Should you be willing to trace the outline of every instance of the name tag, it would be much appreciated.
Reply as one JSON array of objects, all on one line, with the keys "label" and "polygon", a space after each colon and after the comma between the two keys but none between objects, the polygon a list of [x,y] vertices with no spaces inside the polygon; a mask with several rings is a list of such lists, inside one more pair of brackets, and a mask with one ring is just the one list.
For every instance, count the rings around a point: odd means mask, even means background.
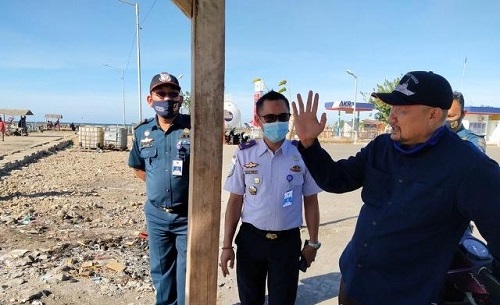
[{"label": "name tag", "polygon": [[293,201],[293,190],[291,189],[284,193],[283,200],[283,207],[287,207],[291,205],[292,205]]},{"label": "name tag", "polygon": [[175,176],[182,176],[183,161],[179,159],[174,159],[172,162],[172,175]]}]

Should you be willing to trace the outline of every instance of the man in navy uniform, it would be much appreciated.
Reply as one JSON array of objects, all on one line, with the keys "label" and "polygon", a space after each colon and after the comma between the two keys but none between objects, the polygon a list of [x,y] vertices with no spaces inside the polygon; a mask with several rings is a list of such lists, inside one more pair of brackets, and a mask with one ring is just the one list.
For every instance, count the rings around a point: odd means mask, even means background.
[{"label": "man in navy uniform", "polygon": [[440,304],[444,282],[459,242],[470,221],[474,221],[486,241],[494,259],[493,269],[497,276],[500,272],[500,203],[500,170],[498,164],[476,148],[461,139],[444,125],[453,97],[451,86],[445,78],[432,72],[414,71],[406,74],[391,93],[374,93],[373,96],[392,106],[389,121],[392,128],[391,133],[378,136],[359,151],[355,156],[334,161],[316,139],[326,125],[326,113],[318,122],[317,114],[319,95],[309,92],[306,104],[302,103],[302,97],[298,94],[298,107],[293,103],[296,131],[300,139],[299,150],[314,179],[323,190],[336,193],[343,193],[362,188],[361,197],[363,201],[353,236],[343,252],[339,261],[342,278],[339,290],[339,303],[346,305],[378,305],[382,304],[405,305]]},{"label": "man in navy uniform", "polygon": [[464,98],[462,93],[454,90],[453,95],[453,101],[451,107],[448,111],[447,119],[446,124],[452,131],[456,132],[459,137],[474,144],[477,148],[484,152],[486,151],[486,143],[484,137],[476,134],[472,132],[464,127],[462,121],[465,115],[464,104]]},{"label": "man in navy uniform", "polygon": [[[242,305],[261,305],[265,303],[266,277],[269,294],[268,305],[295,305],[299,268],[299,259],[302,255],[303,268],[307,268],[314,260],[321,244],[318,240],[319,212],[317,193],[321,191],[310,175],[296,147],[297,143],[284,139],[287,133],[290,116],[290,107],[287,98],[276,91],[271,91],[260,97],[256,104],[256,119],[263,131],[263,141],[252,141],[240,144],[240,150],[236,151],[224,189],[230,192],[225,218],[224,235],[220,264],[224,277],[229,273],[228,267],[233,268],[235,255],[232,245],[237,225],[241,217],[242,223],[235,241],[238,250],[236,255],[238,291]],[[303,209],[310,239],[301,250],[300,227],[303,222],[302,217]]]},{"label": "man in navy uniform", "polygon": [[189,176],[190,144],[189,138],[190,122],[190,115],[178,114],[183,100],[180,86],[177,78],[169,73],[163,72],[153,77],[150,86],[150,93],[147,97],[147,104],[156,111],[156,116],[145,120],[135,127],[134,134],[133,146],[130,152],[128,164],[134,171],[135,175],[145,182],[147,198],[144,208],[148,233],[149,243],[151,277],[156,291],[156,305],[185,305],[185,289],[187,242],[187,219]]}]

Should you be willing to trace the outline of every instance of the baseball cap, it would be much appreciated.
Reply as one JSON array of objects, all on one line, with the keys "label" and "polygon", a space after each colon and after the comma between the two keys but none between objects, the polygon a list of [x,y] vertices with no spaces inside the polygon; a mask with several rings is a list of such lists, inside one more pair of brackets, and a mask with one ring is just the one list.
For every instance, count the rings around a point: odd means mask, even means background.
[{"label": "baseball cap", "polygon": [[442,109],[448,110],[451,106],[453,99],[453,94],[451,86],[445,78],[431,71],[412,71],[405,74],[396,87],[391,93],[372,93],[373,97],[377,98],[390,105],[426,105],[432,107],[438,107]]},{"label": "baseball cap", "polygon": [[150,84],[150,93],[155,88],[162,85],[169,85],[176,89],[180,91],[181,89],[178,79],[174,76],[166,72],[161,72],[153,77]]}]

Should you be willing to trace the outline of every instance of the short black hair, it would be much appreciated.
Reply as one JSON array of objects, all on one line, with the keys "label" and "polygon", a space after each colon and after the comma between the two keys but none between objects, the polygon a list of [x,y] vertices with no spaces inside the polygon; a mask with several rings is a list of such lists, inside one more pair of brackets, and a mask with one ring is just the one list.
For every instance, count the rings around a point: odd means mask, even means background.
[{"label": "short black hair", "polygon": [[259,112],[262,107],[265,100],[271,100],[273,101],[278,100],[282,100],[284,101],[288,111],[290,111],[290,107],[288,99],[282,94],[273,90],[271,90],[259,98],[256,103],[256,113],[259,114]]},{"label": "short black hair", "polygon": [[463,111],[464,108],[464,103],[465,105],[463,94],[461,92],[457,91],[453,91],[453,100],[455,100],[459,101],[459,102]]}]

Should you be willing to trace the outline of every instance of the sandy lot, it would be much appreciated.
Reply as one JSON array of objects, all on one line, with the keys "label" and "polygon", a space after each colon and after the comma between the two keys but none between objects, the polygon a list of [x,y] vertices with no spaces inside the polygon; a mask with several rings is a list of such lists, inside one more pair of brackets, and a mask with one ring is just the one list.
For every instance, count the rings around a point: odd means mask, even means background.
[{"label": "sandy lot", "polygon": [[[45,304],[49,305],[82,304],[153,304],[154,294],[149,277],[147,243],[137,235],[144,227],[142,208],[145,193],[143,183],[134,177],[126,165],[128,151],[83,151],[74,147],[55,153],[0,177],[0,305],[13,304]],[[358,190],[349,194],[337,195],[320,193],[321,218],[320,239],[323,244],[315,264],[300,276],[297,305],[336,304],[339,275],[337,259],[351,235],[361,203]],[[218,305],[239,304],[233,272],[229,277],[218,279]],[[325,146],[335,159],[346,157],[360,149],[363,145],[327,144]],[[225,177],[235,146],[224,146],[222,173]],[[488,154],[500,162],[500,147],[488,147]],[[223,215],[228,194],[222,191],[221,211]]]}]

